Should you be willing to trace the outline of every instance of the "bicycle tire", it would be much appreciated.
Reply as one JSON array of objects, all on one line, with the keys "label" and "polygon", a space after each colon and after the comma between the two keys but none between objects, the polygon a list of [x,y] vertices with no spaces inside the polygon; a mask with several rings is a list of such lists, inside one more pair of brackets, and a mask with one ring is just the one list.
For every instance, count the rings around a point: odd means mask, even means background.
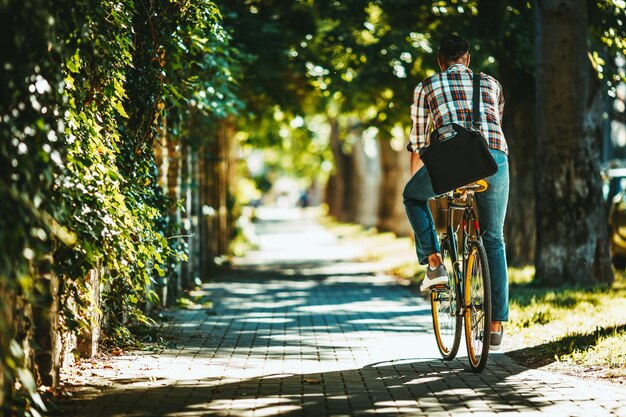
[{"label": "bicycle tire", "polygon": [[453,266],[450,254],[450,240],[447,238],[441,242],[441,253],[449,278],[448,284],[446,289],[432,291],[430,295],[431,303],[431,311],[434,331],[438,348],[444,360],[451,360],[455,358],[459,348],[461,337],[463,316],[458,313],[457,302],[460,300],[455,283]]},{"label": "bicycle tire", "polygon": [[469,241],[469,254],[466,264],[464,287],[464,302],[465,336],[468,356],[471,370],[476,373],[482,372],[487,364],[491,332],[490,333],[491,313],[491,296],[490,277],[486,252],[481,242],[477,240]]}]

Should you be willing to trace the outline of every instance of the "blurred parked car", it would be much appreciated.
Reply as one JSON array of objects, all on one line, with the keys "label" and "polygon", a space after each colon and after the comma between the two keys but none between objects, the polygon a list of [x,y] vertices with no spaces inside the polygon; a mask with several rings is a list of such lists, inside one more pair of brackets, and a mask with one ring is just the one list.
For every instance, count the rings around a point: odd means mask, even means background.
[{"label": "blurred parked car", "polygon": [[614,265],[619,268],[623,268],[626,267],[626,195],[623,190],[616,194],[611,202],[609,210],[608,227],[611,253]]},{"label": "blurred parked car", "polygon": [[608,228],[610,246],[613,262],[616,267],[621,268],[626,267],[626,161],[618,160],[614,160],[606,164],[602,170],[603,186],[603,195],[608,207],[608,218],[607,222]]}]

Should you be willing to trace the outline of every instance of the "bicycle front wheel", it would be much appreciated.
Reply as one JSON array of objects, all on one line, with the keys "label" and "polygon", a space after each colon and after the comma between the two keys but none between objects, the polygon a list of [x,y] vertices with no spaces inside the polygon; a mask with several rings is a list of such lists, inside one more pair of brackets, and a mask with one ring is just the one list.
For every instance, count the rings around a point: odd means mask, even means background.
[{"label": "bicycle front wheel", "polygon": [[465,332],[467,349],[471,370],[475,372],[480,372],[485,368],[488,357],[490,340],[491,306],[490,278],[486,253],[484,247],[480,241],[470,241],[469,246],[469,255],[467,261],[464,285],[465,323]]},{"label": "bicycle front wheel", "polygon": [[443,261],[449,276],[447,285],[431,291],[431,308],[434,331],[438,347],[443,359],[450,360],[456,356],[460,344],[462,327],[462,322],[463,317],[457,313],[458,309],[457,306],[458,298],[456,293],[455,276],[451,255],[450,248],[451,243],[449,239],[444,239],[441,243],[441,252]]}]

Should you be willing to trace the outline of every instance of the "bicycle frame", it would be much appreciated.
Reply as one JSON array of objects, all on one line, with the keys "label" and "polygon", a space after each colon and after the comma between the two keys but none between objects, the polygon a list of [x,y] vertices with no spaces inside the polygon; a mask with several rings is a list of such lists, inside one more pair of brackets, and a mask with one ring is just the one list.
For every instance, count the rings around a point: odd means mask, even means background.
[{"label": "bicycle frame", "polygon": [[[468,242],[470,238],[474,238],[480,241],[479,226],[476,213],[473,205],[474,197],[474,190],[465,190],[464,201],[461,203],[456,202],[461,196],[454,192],[449,193],[446,198],[448,204],[446,226],[446,235],[449,239],[450,243],[450,256],[453,263],[452,267],[454,275],[455,291],[461,300],[465,300],[462,284],[464,280],[462,274],[466,269],[467,265],[468,247]],[[461,225],[457,224],[455,231],[454,214],[456,211],[463,211]],[[456,315],[461,316],[467,307],[464,302],[457,302],[457,308]],[[459,260],[459,255],[457,233],[460,227],[461,231],[461,252],[464,256]]]}]

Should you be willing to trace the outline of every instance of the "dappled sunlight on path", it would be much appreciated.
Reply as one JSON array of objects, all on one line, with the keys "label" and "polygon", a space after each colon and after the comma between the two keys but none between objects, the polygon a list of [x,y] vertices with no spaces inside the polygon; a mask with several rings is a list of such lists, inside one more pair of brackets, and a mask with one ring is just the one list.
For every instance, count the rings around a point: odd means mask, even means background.
[{"label": "dappled sunlight on path", "polygon": [[626,415],[625,394],[616,387],[520,368],[501,354],[493,355],[486,371],[480,375],[469,373],[465,358],[448,362],[440,360],[432,333],[430,306],[424,299],[382,272],[380,264],[357,262],[362,255],[359,248],[344,245],[309,216],[297,211],[263,209],[259,213],[261,219],[257,226],[261,248],[236,262],[232,268],[204,285],[198,295],[215,301],[214,310],[195,308],[177,311],[164,332],[177,346],[159,353],[135,352],[96,365],[88,382],[64,408],[68,415],[93,416],[198,416],[205,415],[254,416],[427,415],[432,416],[507,413],[570,415]]}]

